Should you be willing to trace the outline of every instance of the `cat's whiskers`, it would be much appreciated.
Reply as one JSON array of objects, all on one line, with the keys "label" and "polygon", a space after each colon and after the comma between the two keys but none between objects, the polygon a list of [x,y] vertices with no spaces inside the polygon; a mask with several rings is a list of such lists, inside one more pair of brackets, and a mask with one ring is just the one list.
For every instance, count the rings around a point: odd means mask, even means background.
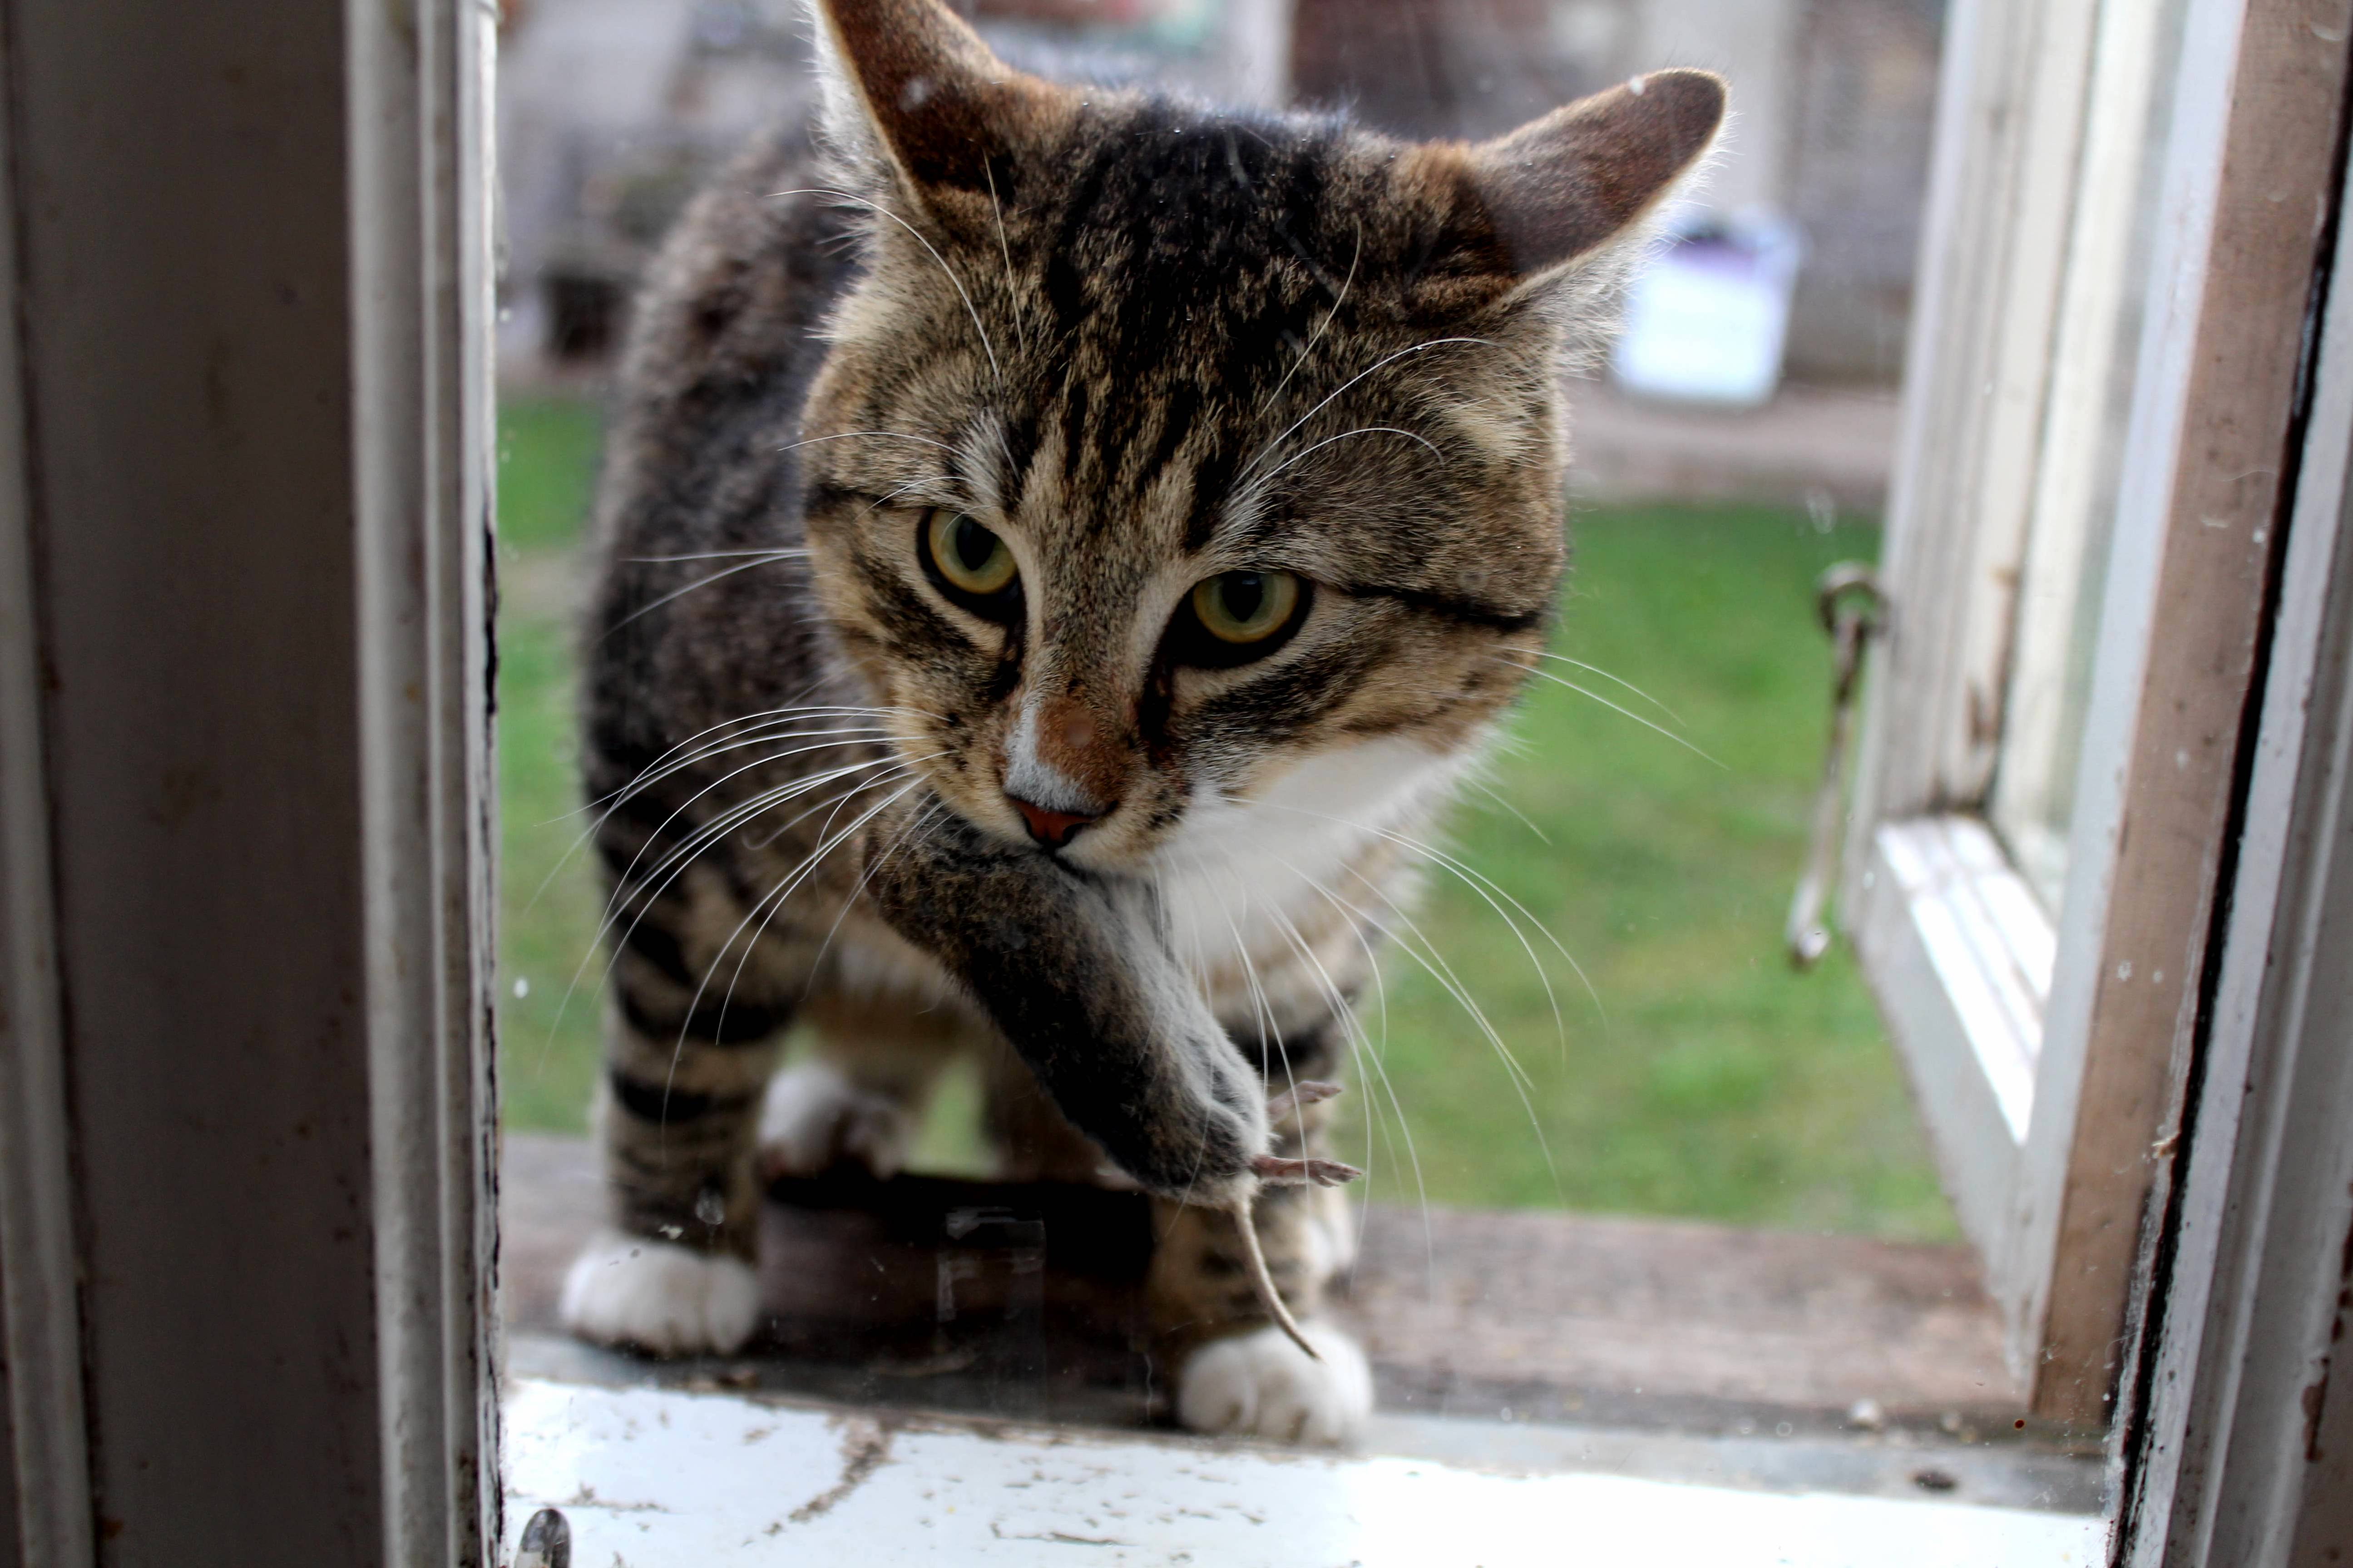
[{"label": "cat's whiskers", "polygon": [[[1259,1032],[1261,1055],[1272,1037],[1279,1037],[1279,1030],[1273,1026],[1271,1009],[1255,967],[1250,949],[1226,898],[1219,896],[1216,906],[1231,936],[1233,954],[1241,970],[1246,991],[1250,999]],[[1244,901],[1244,919],[1248,919],[1248,887],[1237,872],[1232,879]],[[1206,870],[1212,868],[1197,855],[1194,863]]]},{"label": "cat's whiskers", "polygon": [[[919,773],[923,764],[946,754],[939,751],[891,759],[899,764],[898,768],[860,784],[860,788],[871,788],[878,781],[894,778],[902,773]],[[749,847],[755,849],[765,849],[780,838],[793,824],[786,824],[772,831],[764,837],[749,840]]]},{"label": "cat's whiskers", "polygon": [[[660,843],[664,833],[696,804],[742,773],[816,751],[869,742],[861,737],[815,744],[762,756],[721,774],[675,806],[648,836],[647,841],[619,875],[624,885],[635,879],[647,850]],[[667,851],[646,869],[649,876],[659,875],[687,846],[715,831],[723,833],[733,826],[730,815],[745,810],[749,801],[728,805],[714,818],[692,828],[681,846]],[[849,764],[824,773],[789,780],[751,798],[776,795],[778,792],[805,790],[894,759],[887,752],[883,756]],[[763,737],[744,743],[753,745],[766,738]]]},{"label": "cat's whiskers", "polygon": [[1269,808],[1309,816],[1373,834],[1436,862],[1453,874],[1491,906],[1523,946],[1546,992],[1553,1012],[1564,1053],[1567,1046],[1565,1023],[1546,971],[1512,914],[1497,900],[1500,896],[1545,937],[1578,976],[1607,1028],[1607,1011],[1585,970],[1556,935],[1519,900],[1492,879],[1440,847],[1404,834],[1269,801]]},{"label": "cat's whiskers", "polygon": [[[780,787],[744,803],[720,820],[705,826],[679,847],[671,858],[678,860],[674,869],[650,887],[631,887],[618,883],[596,931],[573,973],[548,1030],[551,1042],[601,944],[607,947],[606,961],[596,975],[600,985],[609,982],[623,952],[633,941],[638,926],[651,914],[670,885],[702,852],[721,840],[734,822],[797,797],[787,787]],[[628,916],[627,927],[607,942],[624,916]]]},{"label": "cat's whiskers", "polygon": [[[921,719],[933,717],[918,710],[820,704],[786,706],[744,715],[712,725],[670,746],[628,783],[564,816],[572,816],[604,807],[594,823],[567,848],[564,860],[575,851],[623,805],[661,780],[726,752],[784,738],[800,739],[812,735],[851,736],[835,744],[851,744],[866,738],[880,745],[894,739],[895,731],[887,724],[795,731],[788,727],[817,720],[907,717]],[[735,736],[691,751],[705,737],[745,725]]]},{"label": "cat's whiskers", "polygon": [[929,489],[938,497],[944,497],[955,482],[952,476],[930,475],[904,482],[885,492],[858,513],[858,518],[862,521],[902,496]]},{"label": "cat's whiskers", "polygon": [[[887,745],[892,735],[889,729],[874,726],[777,733],[783,724],[799,721],[780,721],[763,725],[756,731],[712,745],[669,765],[651,764],[629,784],[613,793],[604,809],[566,847],[537,888],[526,908],[533,908],[572,858],[624,805],[662,779],[696,763],[729,752],[787,738],[798,740],[818,735],[835,735],[848,738],[824,742],[798,751],[784,752],[764,761],[776,761],[810,751],[860,744]],[[546,826],[595,808],[596,802],[539,825]],[[690,805],[707,792],[707,788],[684,803]]]},{"label": "cat's whiskers", "polygon": [[[771,719],[746,720],[732,735],[708,742],[693,751],[669,753],[650,763],[632,780],[581,811],[604,804],[607,810],[625,804],[669,778],[744,746],[777,739],[824,736],[888,736],[893,732],[886,723],[861,721],[861,714],[795,714]],[[826,726],[821,728],[803,728],[812,724]]]},{"label": "cat's whiskers", "polygon": [[[1230,904],[1204,876],[1218,910],[1229,932],[1260,1025],[1261,1055],[1271,1041],[1276,1050],[1287,1088],[1296,1096],[1297,1081],[1279,1026],[1274,1023],[1272,1005],[1257,973],[1250,948],[1232,913]],[[1351,1052],[1360,1061],[1370,1054],[1358,1020],[1341,991],[1279,900],[1268,902],[1266,912],[1271,921],[1310,967]],[[1434,1259],[1434,1242],[1430,1242],[1426,1189],[1401,1103],[1377,1056],[1371,1064],[1398,1116],[1421,1204],[1427,1241]],[[1214,862],[1198,851],[1183,853],[1179,858],[1189,869],[1204,874],[1227,871],[1242,897],[1246,920],[1250,903],[1249,885],[1241,868],[1228,860]],[[1387,1026],[1387,1000],[1376,957],[1357,923],[1349,921],[1346,927],[1363,950],[1380,992],[1384,1034]],[[1321,894],[1325,890],[1311,877],[1278,858],[1307,887]],[[1199,951],[1199,931],[1194,931],[1196,971],[1206,978],[1209,971]],[[1376,1111],[1367,1121],[1367,1163],[1369,1166],[1372,1129],[1378,1119]],[[1192,1184],[1188,1182],[1186,1194],[1189,1199]],[[1305,1126],[1300,1123],[1303,1145]]]},{"label": "cat's whiskers", "polygon": [[[540,825],[544,826],[603,808],[586,831],[575,838],[557,862],[557,871],[621,805],[668,776],[729,750],[776,737],[773,732],[782,727],[818,719],[931,717],[918,710],[827,704],[790,704],[756,711],[712,723],[671,744],[624,784]],[[740,731],[735,737],[694,750],[705,738],[732,730]],[[892,732],[885,724],[872,727],[878,738],[887,739]],[[853,730],[807,731],[807,733],[849,734]]]},{"label": "cat's whiskers", "polygon": [[955,288],[976,331],[996,380],[1001,384],[1004,379],[1000,362],[980,315],[962,280],[919,230],[882,205],[849,192],[829,189],[807,188],[771,193],[772,200],[801,195],[829,196],[860,205],[896,224],[918,242]]},{"label": "cat's whiskers", "polygon": [[1441,952],[1398,902],[1378,884],[1351,866],[1346,872],[1388,906],[1412,938],[1411,942],[1399,936],[1395,928],[1333,890],[1325,889],[1326,896],[1360,919],[1416,960],[1466,1012],[1498,1055],[1506,1068],[1506,1077],[1527,1115],[1541,1154],[1557,1193],[1567,1201],[1532,1095],[1534,1083],[1468,988],[1454,973]]},{"label": "cat's whiskers", "polygon": [[[914,823],[925,819],[939,804],[934,800],[895,831],[890,842],[860,877],[858,882],[845,898],[833,923],[808,964],[809,973],[817,973],[848,914],[872,879],[905,840]],[[727,991],[722,1001],[719,1019],[722,1026],[745,965],[777,912],[781,912],[786,900],[785,897],[777,897],[766,915],[762,918],[758,927],[745,943],[730,980]],[[678,1047],[683,1049],[683,1034]],[[723,958],[725,948],[722,947],[720,957]],[[901,797],[894,795],[892,802]]]},{"label": "cat's whiskers", "polygon": [[[638,895],[642,904],[628,930],[613,944],[614,952],[604,972],[608,979],[621,948],[627,947],[637,924],[651,909],[656,900],[684,870],[688,863],[732,828],[859,770],[853,767],[792,783],[733,806],[718,820],[697,832],[705,840],[688,851],[683,845],[678,852],[687,857],[660,883]],[[830,812],[837,817],[842,805],[867,790],[891,783],[914,770],[911,763],[899,763],[808,806],[777,829],[766,842],[821,812]],[[825,841],[833,817],[828,817],[827,826],[819,830],[820,844],[795,869],[808,871],[838,845]],[[720,950],[705,971],[705,985],[733,942],[733,936]],[[880,767],[894,759],[879,759],[865,767]]]},{"label": "cat's whiskers", "polygon": [[[1392,924],[1351,901],[1341,900],[1344,907],[1415,958],[1465,1009],[1498,1054],[1515,1089],[1530,1086],[1534,1082],[1443,953],[1402,905],[1378,883],[1352,867],[1345,868],[1349,876],[1388,908],[1398,924]],[[1399,936],[1398,926],[1403,926],[1406,936]]]},{"label": "cat's whiskers", "polygon": [[[1295,1093],[1296,1084],[1283,1036],[1250,952],[1232,918],[1229,908],[1220,901],[1220,910],[1233,931],[1237,951],[1241,960],[1259,1022],[1261,1065],[1270,1044],[1280,1060],[1287,1089]],[[1234,868],[1229,868],[1242,900],[1243,921],[1249,921],[1251,902],[1249,881]]]},{"label": "cat's whiskers", "polygon": [[1597,666],[1556,652],[1538,649],[1534,651],[1540,658],[1555,660],[1590,672],[1620,686],[1650,703],[1679,726],[1686,721],[1665,703],[1649,692],[1619,676]]},{"label": "cat's whiskers", "polygon": [[1515,818],[1525,826],[1545,845],[1551,847],[1552,841],[1538,825],[1491,785],[1479,778],[1466,776],[1464,782],[1488,797],[1492,803]]},{"label": "cat's whiskers", "polygon": [[1275,403],[1301,367],[1304,364],[1333,323],[1352,288],[1361,257],[1363,231],[1360,219],[1355,223],[1355,247],[1349,270],[1332,305],[1274,388],[1261,401],[1257,412],[1261,415]]},{"label": "cat's whiskers", "polygon": [[691,593],[734,575],[786,557],[771,553],[725,568],[681,587],[665,594],[639,607],[606,628],[598,640],[605,640],[646,615]]},{"label": "cat's whiskers", "polygon": [[[606,962],[597,973],[600,985],[608,982],[640,923],[652,912],[663,893],[703,851],[723,839],[735,825],[807,792],[797,779],[760,793],[729,807],[707,824],[702,824],[648,868],[647,876],[660,878],[650,885],[631,881],[645,851],[642,847],[625,873],[613,879],[614,889],[606,901],[597,927],[571,976],[549,1026],[547,1040],[551,1043],[601,945],[608,947]],[[628,924],[608,944],[607,941],[625,915],[630,915]]]},{"label": "cat's whiskers", "polygon": [[[1289,912],[1277,900],[1269,902],[1267,914],[1273,928],[1313,971],[1315,984],[1331,1008],[1331,1018],[1339,1026],[1345,1039],[1354,1026],[1353,1015],[1346,1000],[1323,964],[1307,943]],[[1297,1084],[1286,1055],[1283,1065],[1288,1088],[1295,1099]],[[1299,1124],[1303,1139],[1305,1128],[1303,1119]]]},{"label": "cat's whiskers", "polygon": [[1602,696],[1552,671],[1523,663],[1509,654],[1498,653],[1487,656],[1494,660],[1584,696],[1682,746],[1714,765],[1730,771],[1727,765],[1683,737]]},{"label": "cat's whiskers", "polygon": [[743,725],[760,723],[797,716],[836,718],[861,717],[886,718],[897,716],[931,717],[923,710],[900,707],[881,708],[849,704],[807,704],[788,703],[773,709],[757,710],[712,723],[672,743],[628,783],[606,796],[595,798],[577,810],[586,811],[607,799],[620,799],[650,772],[691,748],[705,737]]},{"label": "cat's whiskers", "polygon": [[872,879],[902,847],[906,846],[920,824],[925,839],[932,829],[952,814],[944,803],[934,797],[896,829],[892,837],[845,899],[827,935],[809,962],[808,970],[814,974],[822,963],[849,913]]},{"label": "cat's whiskers", "polygon": [[[1377,953],[1366,933],[1367,922],[1355,916],[1327,887],[1302,871],[1302,879],[1336,910],[1364,953],[1375,984],[1381,1024],[1381,1044],[1377,1048],[1358,1023],[1350,1042],[1352,1054],[1367,1086],[1365,1163],[1370,1170],[1376,1131],[1394,1162],[1395,1151],[1387,1124],[1379,1113],[1379,1101],[1368,1087],[1376,1081],[1388,1100],[1405,1146],[1408,1165],[1413,1175],[1425,1238],[1426,1277],[1433,1290],[1435,1285],[1434,1237],[1425,1181],[1402,1102],[1384,1060],[1388,1027],[1386,984]],[[1369,1200],[1357,1211],[1357,1253],[1361,1255],[1369,1211]]]},{"label": "cat's whiskers", "polygon": [[763,561],[807,557],[810,552],[804,547],[776,547],[771,549],[709,552],[682,554],[633,556],[623,558],[633,563],[672,563],[711,560],[756,558]]},{"label": "cat's whiskers", "polygon": [[[1261,1061],[1271,1037],[1280,1048],[1280,1029],[1273,1026],[1271,1007],[1261,984],[1248,946],[1224,897],[1216,895],[1213,883],[1210,889],[1216,900],[1216,906],[1232,935],[1235,953],[1240,964],[1259,1028]],[[1188,1204],[1198,1181],[1202,1158],[1206,1155],[1208,1132],[1205,1123],[1195,1163],[1179,1202],[1180,1206]],[[1184,856],[1197,869],[1211,869],[1209,863],[1196,852]],[[1287,1051],[1282,1056],[1288,1077]]]},{"label": "cat's whiskers", "polygon": [[[898,799],[923,784],[920,777],[888,796],[837,831],[829,819],[819,843],[786,880],[754,904],[723,942],[687,1005],[664,1080],[661,1104],[665,1110],[688,1040],[687,1029],[701,1007],[713,974],[746,926],[770,903],[780,909],[785,899],[832,852]],[[740,978],[744,959],[738,959],[735,975]],[[666,1137],[667,1116],[659,1124]],[[731,979],[728,995],[732,1000],[734,980]],[[744,957],[748,958],[753,943],[746,943]],[[760,931],[765,931],[768,921],[762,919]],[[851,790],[844,799],[860,792]],[[838,816],[840,803],[834,805]]]},{"label": "cat's whiskers", "polygon": [[[1363,952],[1374,984],[1381,1037],[1377,1047],[1359,1026],[1355,1055],[1360,1064],[1369,1063],[1395,1114],[1415,1182],[1424,1230],[1428,1279],[1435,1289],[1434,1246],[1426,1186],[1402,1101],[1385,1063],[1390,1027],[1385,974],[1364,922],[1349,918],[1324,884],[1303,873],[1303,879],[1343,917],[1344,923]],[[1370,1163],[1376,1128],[1392,1162],[1396,1152],[1386,1125],[1377,1116],[1377,1102],[1367,1094],[1366,1161]],[[1369,1205],[1358,1213],[1357,1253],[1361,1255]]]},{"label": "cat's whiskers", "polygon": [[879,743],[888,740],[893,731],[881,725],[847,725],[827,729],[797,730],[791,727],[809,721],[797,718],[760,721],[733,736],[710,743],[691,753],[649,763],[629,782],[582,805],[543,820],[535,826],[549,826],[594,811],[597,814],[588,828],[573,842],[575,850],[618,809],[670,776],[732,751],[784,739],[797,739],[819,736],[845,736],[852,739],[828,743],[850,744],[862,738]]},{"label": "cat's whiskers", "polygon": [[1006,271],[1008,305],[1016,327],[1017,347],[1026,351],[1026,318],[1021,307],[1021,294],[1011,258],[1001,204],[994,180],[993,166],[985,157],[982,162]]},{"label": "cat's whiskers", "polygon": [[748,721],[740,732],[683,754],[665,753],[665,759],[649,763],[627,784],[551,822],[602,808],[594,826],[601,826],[616,811],[668,779],[730,752],[778,740],[828,735],[851,737],[845,744],[865,738],[880,745],[892,740],[898,731],[887,724],[843,724],[828,729],[799,729],[795,726],[823,721],[823,716],[815,715]]},{"label": "cat's whiskers", "polygon": [[[1479,884],[1490,880],[1445,852],[1411,837],[1354,820],[1261,800],[1262,806],[1306,816],[1388,840],[1442,865],[1486,900],[1519,941],[1550,1001],[1565,1052],[1566,1045],[1565,1025],[1546,972],[1510,912]],[[1389,907],[1427,952],[1427,956],[1400,942],[1464,1006],[1498,1052],[1522,1097],[1534,1084],[1506,1044],[1440,952],[1402,906],[1378,883],[1356,866],[1344,864],[1341,868]],[[1504,889],[1494,889],[1540,931],[1584,981],[1584,971],[1551,932]],[[1599,1012],[1601,1005],[1588,979],[1586,986]],[[1393,940],[1398,940],[1393,930],[1384,922],[1377,927]],[[1375,918],[1350,904],[1349,909],[1362,920]],[[1332,892],[1309,879],[1309,884],[1332,898]]]},{"label": "cat's whiskers", "polygon": [[849,439],[870,438],[890,438],[921,444],[955,453],[956,449],[952,444],[934,438],[911,433],[882,430],[858,430],[799,438],[775,449],[779,454],[789,453],[807,447]]},{"label": "cat's whiskers", "polygon": [[[744,772],[813,752],[858,745],[885,746],[891,732],[879,727],[780,732],[765,726],[761,731],[718,743],[619,795],[568,847],[556,868],[592,838],[622,806],[666,776],[690,765],[732,752],[786,740],[811,740],[811,744],[761,757],[723,774],[677,805],[654,830],[648,842],[657,839],[686,809],[715,789]],[[842,738],[819,741],[812,737],[831,735]]]},{"label": "cat's whiskers", "polygon": [[[1375,1050],[1355,1011],[1288,913],[1278,909],[1276,915],[1287,938],[1314,971],[1363,1078],[1366,1063],[1393,1106],[1415,1183],[1425,1235],[1427,1264],[1434,1282],[1434,1239],[1424,1179],[1402,1104],[1379,1053]],[[1387,1003],[1377,958],[1357,921],[1344,918],[1343,923],[1363,950],[1380,994],[1384,1039],[1387,1034]],[[1373,1128],[1379,1122],[1378,1101],[1368,1094],[1366,1167],[1370,1171]],[[1307,887],[1329,899],[1327,891],[1313,878],[1277,857],[1277,862],[1293,872]],[[1358,1251],[1362,1248],[1364,1216],[1369,1205],[1360,1205]]]},{"label": "cat's whiskers", "polygon": [[1233,485],[1237,492],[1248,482],[1258,466],[1285,441],[1341,396],[1362,381],[1399,360],[1440,347],[1460,344],[1496,347],[1493,341],[1467,336],[1453,336],[1430,339],[1388,354],[1345,382],[1266,444],[1239,472]]},{"label": "cat's whiskers", "polygon": [[1245,510],[1270,488],[1282,473],[1324,447],[1352,437],[1369,435],[1389,435],[1410,440],[1428,449],[1443,465],[1446,456],[1435,444],[1418,433],[1395,426],[1364,426],[1350,429],[1319,440],[1296,452],[1277,466],[1253,479],[1245,487],[1238,487],[1233,505],[1238,510]]},{"label": "cat's whiskers", "polygon": [[[660,879],[649,886],[630,886],[625,879],[616,878],[616,889],[588,952],[575,973],[551,1030],[559,1023],[597,944],[605,942],[632,901],[638,907],[628,926],[610,945],[610,954],[599,978],[607,981],[635,931],[660,898],[696,858],[739,826],[828,784],[869,770],[893,765],[902,768],[913,765],[891,755],[786,783],[732,805],[698,828],[649,868],[646,875]],[[778,835],[832,804],[854,795],[873,784],[871,780],[859,783],[840,795],[801,813],[776,830]]]}]

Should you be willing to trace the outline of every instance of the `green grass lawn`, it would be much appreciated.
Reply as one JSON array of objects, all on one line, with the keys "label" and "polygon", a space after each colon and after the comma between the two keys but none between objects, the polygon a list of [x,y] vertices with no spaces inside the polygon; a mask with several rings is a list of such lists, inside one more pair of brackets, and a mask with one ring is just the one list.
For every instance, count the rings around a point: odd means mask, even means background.
[{"label": "green grass lawn", "polygon": [[[1450,848],[1523,904],[1581,964],[1592,989],[1532,930],[1562,1022],[1526,950],[1479,894],[1440,872],[1417,922],[1519,1063],[1521,1085],[1447,987],[1409,957],[1391,957],[1382,1005],[1367,1001],[1364,1021],[1388,1087],[1357,1080],[1345,1153],[1370,1159],[1366,1194],[1380,1201],[1589,1208],[1941,1240],[1956,1235],[1898,1067],[1849,955],[1841,948],[1803,977],[1786,967],[1778,935],[1796,875],[1826,721],[1828,647],[1810,614],[1810,581],[1828,562],[1875,552],[1876,529],[1843,523],[1825,532],[1788,510],[1718,506],[1578,510],[1572,522],[1577,562],[1555,649],[1640,686],[1674,716],[1602,678],[1563,665],[1560,674],[1687,740],[1683,745],[1583,694],[1541,683],[1524,706],[1489,781],[1512,811],[1472,791],[1449,825]],[[586,510],[597,435],[594,408],[579,401],[511,399],[501,411],[500,687],[504,864],[501,1000],[502,1089],[510,1126],[578,1130],[596,1072],[600,958],[593,952],[599,892],[575,839],[571,649],[572,549]],[[935,1163],[953,1165],[970,1145],[954,1124],[970,1096],[950,1095],[927,1145]]]}]

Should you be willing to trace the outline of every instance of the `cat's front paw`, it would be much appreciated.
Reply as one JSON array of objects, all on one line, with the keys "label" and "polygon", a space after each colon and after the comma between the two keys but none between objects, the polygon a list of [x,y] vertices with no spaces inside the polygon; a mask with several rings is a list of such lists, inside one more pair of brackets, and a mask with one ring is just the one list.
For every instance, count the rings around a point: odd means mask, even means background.
[{"label": "cat's front paw", "polygon": [[758,1319],[758,1294],[754,1271],[735,1257],[700,1252],[678,1244],[607,1232],[601,1233],[573,1264],[565,1279],[560,1306],[561,1322],[573,1334],[599,1343],[633,1348],[666,1356],[733,1352],[748,1339]]},{"label": "cat's front paw", "polygon": [[879,1178],[889,1179],[902,1168],[914,1131],[913,1115],[901,1100],[858,1086],[829,1063],[811,1059],[794,1066],[770,1080],[763,1103],[758,1137],[758,1167],[764,1178],[818,1175],[845,1159],[862,1163]]},{"label": "cat's front paw", "polygon": [[1177,1415],[1183,1426],[1197,1432],[1257,1436],[1292,1442],[1334,1445],[1350,1441],[1361,1431],[1372,1410],[1373,1388],[1369,1364],[1354,1341],[1330,1323],[1310,1320],[1302,1329],[1323,1360],[1312,1360],[1274,1326],[1208,1342],[1187,1358],[1178,1379]]}]

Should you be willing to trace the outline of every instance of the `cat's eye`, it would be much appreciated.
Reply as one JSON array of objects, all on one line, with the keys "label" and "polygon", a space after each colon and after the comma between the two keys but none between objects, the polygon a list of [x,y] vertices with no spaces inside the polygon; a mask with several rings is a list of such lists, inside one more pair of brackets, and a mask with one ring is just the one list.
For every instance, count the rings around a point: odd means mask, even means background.
[{"label": "cat's eye", "polygon": [[1309,597],[1308,583],[1293,573],[1278,571],[1234,571],[1203,580],[1191,590],[1172,630],[1173,654],[1181,663],[1226,668],[1266,657],[1282,645],[1303,619]]},{"label": "cat's eye", "polygon": [[993,618],[1004,618],[1016,597],[1018,567],[1006,540],[967,515],[936,509],[927,514],[922,527],[918,552],[934,580],[957,603]]},{"label": "cat's eye", "polygon": [[1237,646],[1264,642],[1286,624],[1298,600],[1298,579],[1291,574],[1246,571],[1223,574],[1197,584],[1191,595],[1191,607],[1203,627],[1219,640]]}]

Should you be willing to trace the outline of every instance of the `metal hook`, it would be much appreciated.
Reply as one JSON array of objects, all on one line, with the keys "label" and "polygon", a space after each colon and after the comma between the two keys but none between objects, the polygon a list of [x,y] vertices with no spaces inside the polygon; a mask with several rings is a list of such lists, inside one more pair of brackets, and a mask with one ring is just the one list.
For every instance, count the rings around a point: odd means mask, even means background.
[{"label": "metal hook", "polygon": [[1852,727],[1852,714],[1867,643],[1883,630],[1887,603],[1872,566],[1849,561],[1828,567],[1817,581],[1815,601],[1818,619],[1833,642],[1834,655],[1831,726],[1822,775],[1816,795],[1808,858],[1789,910],[1784,941],[1793,968],[1810,969],[1827,950],[1832,937],[1820,917],[1837,868],[1847,751]]},{"label": "metal hook", "polygon": [[571,1540],[567,1520],[558,1510],[550,1508],[538,1510],[524,1526],[512,1568],[571,1568]]}]

